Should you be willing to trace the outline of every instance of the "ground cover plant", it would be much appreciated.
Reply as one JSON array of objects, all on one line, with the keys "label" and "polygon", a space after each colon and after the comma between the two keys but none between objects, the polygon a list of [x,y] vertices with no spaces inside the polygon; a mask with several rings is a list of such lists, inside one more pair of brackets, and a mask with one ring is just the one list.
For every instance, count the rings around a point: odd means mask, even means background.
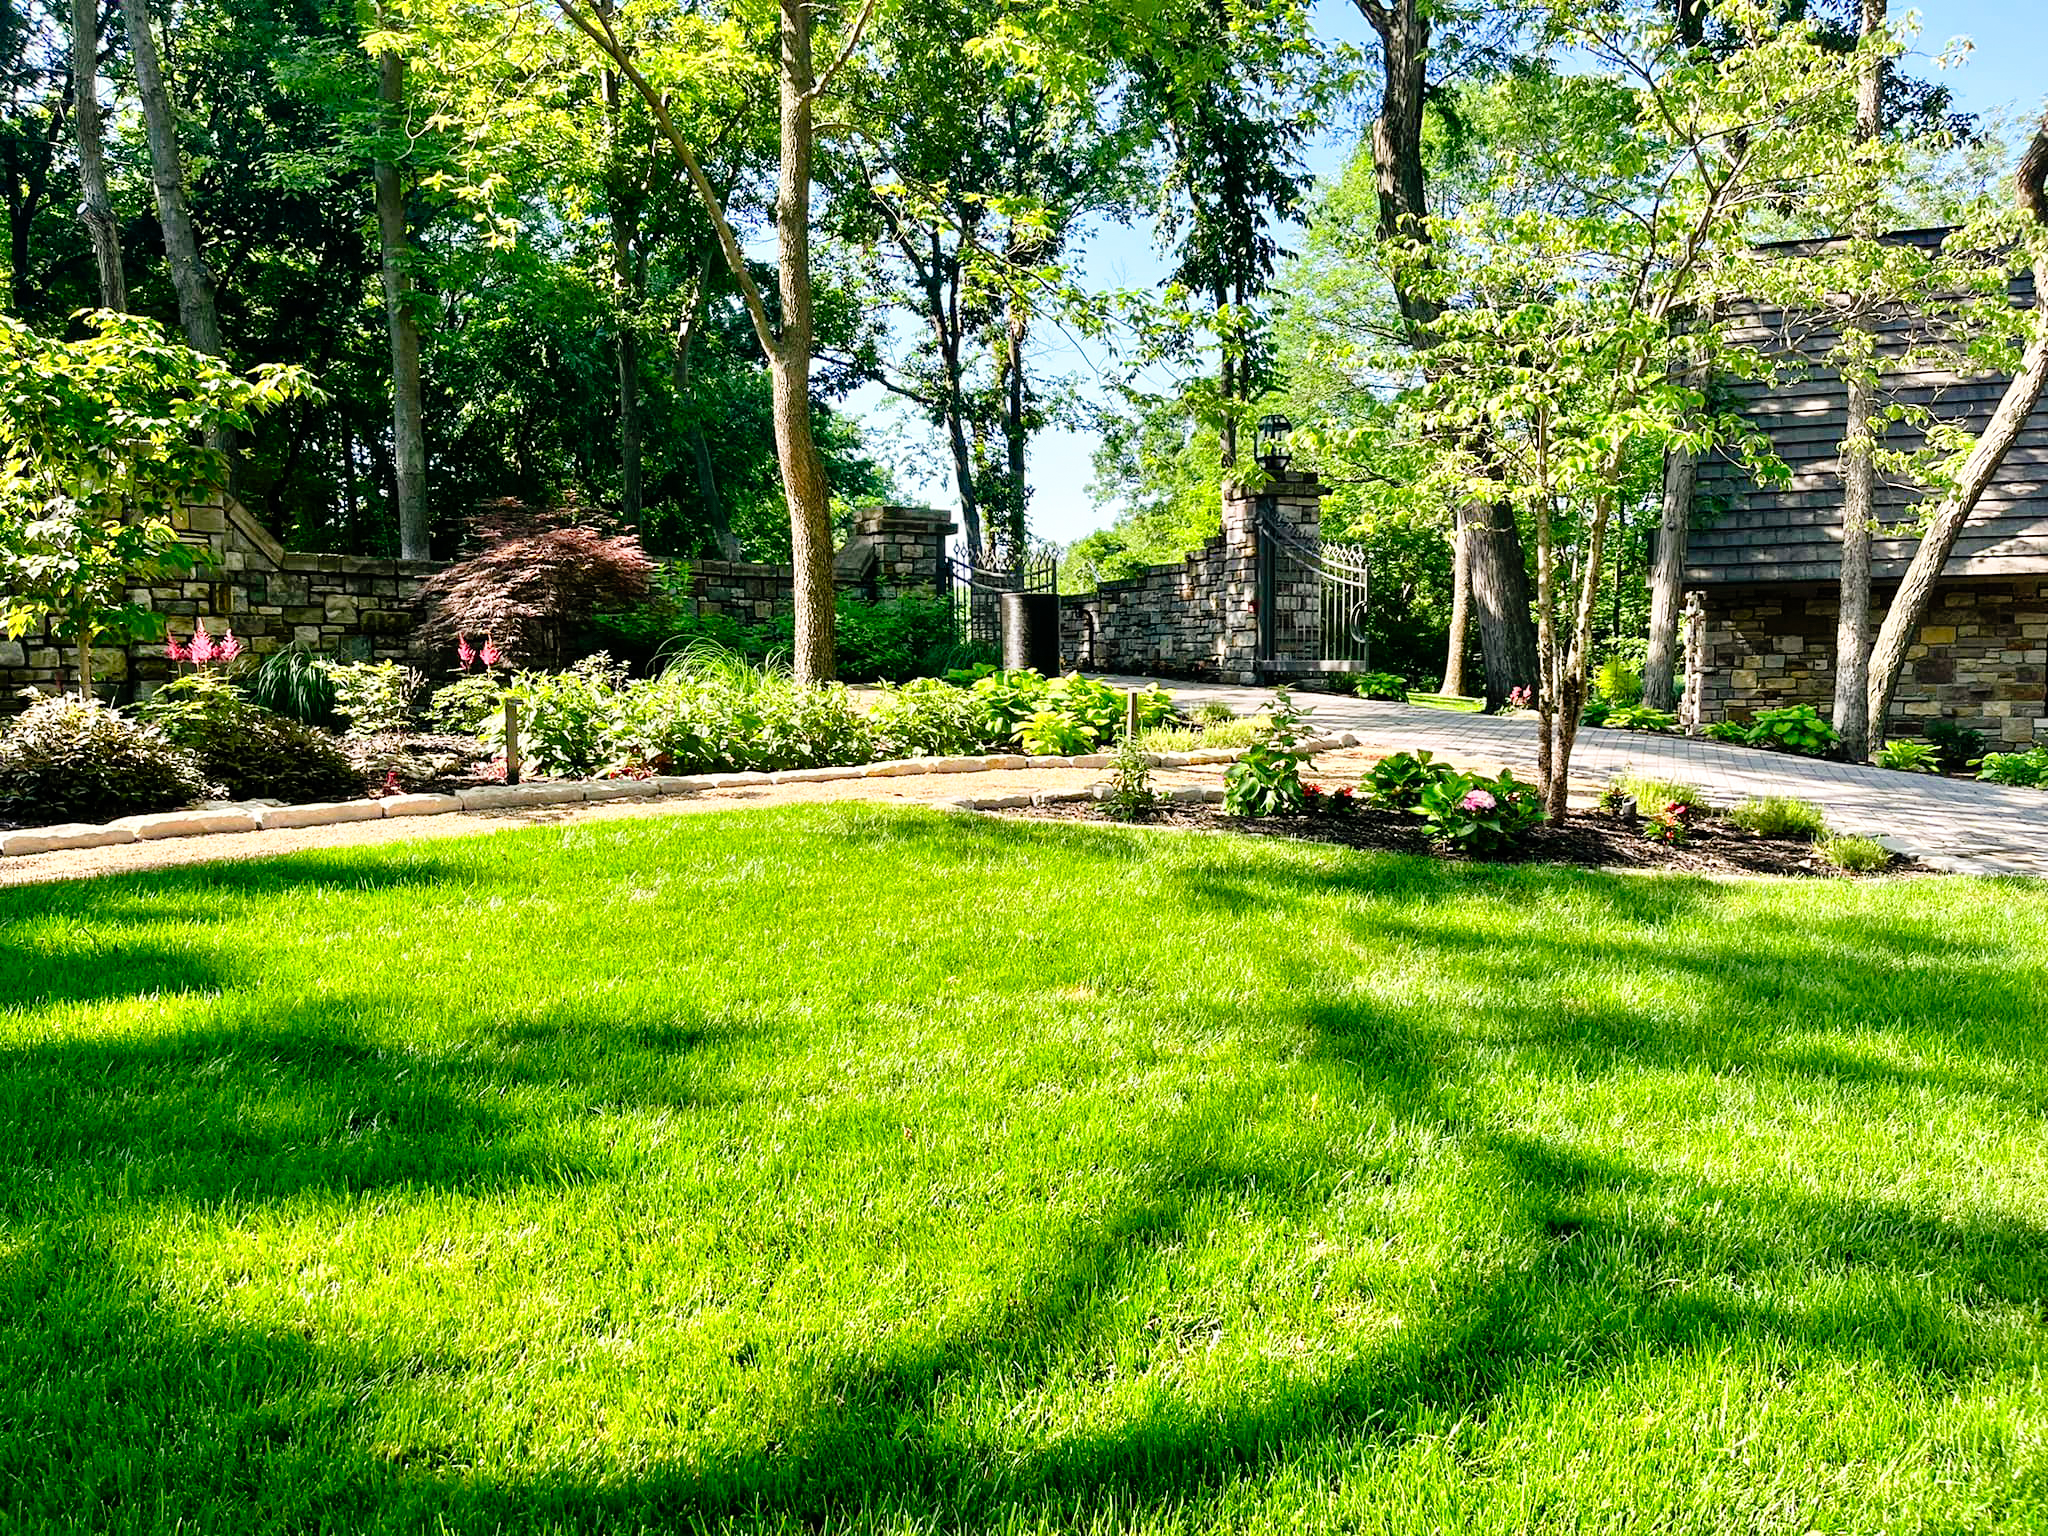
[{"label": "ground cover plant", "polygon": [[155,728],[95,702],[67,698],[39,701],[10,721],[0,722],[0,817],[39,822],[98,821],[123,815],[167,811],[189,804],[203,793],[207,784],[199,759]]},{"label": "ground cover plant", "polygon": [[2048,1510],[2040,1380],[2048,1359],[2048,1028],[2047,890],[2030,882],[1722,883],[1439,864],[1309,845],[841,808],[595,823],[0,893],[0,1460],[16,1529],[409,1531],[2034,1531]]}]

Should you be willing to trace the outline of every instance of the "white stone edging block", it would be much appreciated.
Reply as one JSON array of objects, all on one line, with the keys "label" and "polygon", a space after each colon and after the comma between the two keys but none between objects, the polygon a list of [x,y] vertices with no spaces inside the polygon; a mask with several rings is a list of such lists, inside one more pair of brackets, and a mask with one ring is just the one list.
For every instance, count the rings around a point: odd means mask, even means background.
[{"label": "white stone edging block", "polygon": [[259,826],[264,829],[289,829],[383,819],[389,812],[384,802],[373,800],[356,800],[345,802],[314,803],[266,808],[256,814]]}]

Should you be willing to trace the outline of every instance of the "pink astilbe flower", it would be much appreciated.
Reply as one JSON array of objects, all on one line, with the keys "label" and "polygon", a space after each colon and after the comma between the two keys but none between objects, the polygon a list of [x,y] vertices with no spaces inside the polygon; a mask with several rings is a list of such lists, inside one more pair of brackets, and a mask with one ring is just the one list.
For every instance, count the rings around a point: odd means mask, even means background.
[{"label": "pink astilbe flower", "polygon": [[1462,808],[1472,812],[1491,811],[1497,808],[1497,801],[1493,794],[1483,789],[1475,789],[1467,793],[1460,803]]},{"label": "pink astilbe flower", "polygon": [[216,659],[225,663],[231,663],[241,655],[244,648],[242,643],[229,627],[216,648]]},{"label": "pink astilbe flower", "polygon": [[176,639],[174,633],[168,633],[165,648],[165,653],[168,659],[174,663],[182,662],[189,659],[189,653],[186,647],[180,644]]},{"label": "pink astilbe flower", "polygon": [[194,665],[205,665],[215,660],[218,654],[216,643],[208,633],[203,620],[198,623],[187,652],[187,657]]},{"label": "pink astilbe flower", "polygon": [[458,635],[457,654],[461,669],[466,673],[478,658],[466,635]]},{"label": "pink astilbe flower", "polygon": [[487,637],[479,654],[486,668],[495,667],[503,660],[502,654],[492,638]]}]

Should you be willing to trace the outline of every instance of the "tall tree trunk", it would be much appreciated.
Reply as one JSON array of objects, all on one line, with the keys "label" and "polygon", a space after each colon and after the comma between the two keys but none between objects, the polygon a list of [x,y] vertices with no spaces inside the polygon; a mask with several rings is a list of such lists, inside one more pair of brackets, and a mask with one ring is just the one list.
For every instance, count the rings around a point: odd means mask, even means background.
[{"label": "tall tree trunk", "polygon": [[161,71],[148,0],[121,0],[151,160],[153,185],[171,278],[176,294],[182,327],[193,349],[216,356],[225,356],[211,276],[204,263],[184,192],[182,156],[177,135],[176,120]]},{"label": "tall tree trunk", "polygon": [[835,601],[828,483],[814,434],[809,388],[814,342],[814,313],[809,241],[815,138],[811,0],[780,0],[779,167],[776,212],[781,323],[771,358],[772,402],[778,453],[791,520],[795,627],[793,669],[799,681],[828,681],[836,672]]},{"label": "tall tree trunk", "polygon": [[1690,446],[1674,448],[1666,458],[1661,511],[1651,578],[1651,607],[1646,658],[1643,672],[1644,704],[1653,709],[1671,711],[1676,707],[1677,689],[1675,685],[1684,566],[1697,478],[1698,455]]},{"label": "tall tree trunk", "polygon": [[632,200],[623,184],[625,173],[619,74],[607,69],[602,80],[608,121],[609,183],[608,203],[612,235],[612,265],[619,320],[615,355],[619,420],[621,518],[630,526],[638,525],[642,510],[642,427],[640,403],[639,348],[636,326],[640,285],[635,253],[637,222]]},{"label": "tall tree trunk", "polygon": [[1453,559],[1453,590],[1446,659],[1440,691],[1449,696],[1462,696],[1465,691],[1465,659],[1469,644],[1470,580],[1469,542],[1464,511],[1460,508],[1453,511],[1452,555]]},{"label": "tall tree trunk", "polygon": [[[426,561],[431,555],[426,499],[426,477],[419,332],[412,301],[411,254],[401,170],[387,142],[373,163],[374,194],[380,234],[382,284],[391,357],[396,507],[401,559]],[[397,52],[387,52],[379,58],[379,96],[382,131],[387,141],[402,132],[405,61]]]},{"label": "tall tree trunk", "polygon": [[1866,743],[1873,752],[1886,738],[1890,708],[1907,651],[1928,610],[1935,586],[1965,525],[2048,385],[2048,192],[2048,117],[2044,117],[2022,158],[2016,179],[2017,204],[2033,225],[2034,324],[2018,370],[1965,462],[1953,489],[1940,501],[1888,611],[1872,651],[1867,689]]},{"label": "tall tree trunk", "polygon": [[[1843,518],[1839,564],[1839,598],[1832,721],[1845,757],[1860,763],[1869,753],[1868,712],[1872,551],[1876,513],[1875,416],[1878,409],[1879,361],[1868,302],[1852,294],[1840,345],[1846,394],[1845,432],[1839,451],[1843,498]],[[1882,128],[1883,62],[1873,52],[1863,59],[1859,74],[1853,155],[1877,140]],[[1866,50],[1886,25],[1887,0],[1862,0],[1860,37]],[[1876,233],[1865,223],[1854,232],[1865,241]]]},{"label": "tall tree trunk", "polygon": [[1005,342],[1006,385],[1004,427],[1007,472],[1006,505],[1007,534],[1014,563],[1021,567],[1027,546],[1027,515],[1029,495],[1027,480],[1027,436],[1024,417],[1026,399],[1024,350],[1028,319],[1021,305],[1013,303],[1009,310]]},{"label": "tall tree trunk", "polygon": [[[669,109],[668,100],[639,69],[603,11],[575,0],[555,0],[557,12],[615,63],[645,101],[712,220],[728,268],[743,297],[769,365],[772,409],[779,464],[791,522],[795,623],[794,674],[807,683],[831,678],[835,663],[833,559],[828,486],[813,427],[809,389],[815,329],[809,245],[810,203],[814,164],[816,79],[812,59],[812,20],[809,0],[779,0],[779,164],[776,208],[779,320],[770,314],[721,199]],[[864,7],[855,24],[863,27],[873,10]]]},{"label": "tall tree trunk", "polygon": [[[1422,138],[1432,24],[1427,0],[1354,0],[1381,40],[1384,70],[1381,109],[1372,130],[1381,239],[1427,248],[1430,238]],[[1540,678],[1527,563],[1518,526],[1510,508],[1477,502],[1465,510],[1470,603],[1478,618],[1488,704],[1498,708],[1516,687],[1534,686]],[[1421,345],[1440,309],[1411,282],[1396,281],[1396,297],[1410,338]]]},{"label": "tall tree trunk", "polygon": [[79,216],[91,240],[97,268],[100,308],[124,313],[128,307],[123,260],[108,189],[102,144],[102,117],[98,96],[98,0],[72,0],[72,68],[81,189]]}]

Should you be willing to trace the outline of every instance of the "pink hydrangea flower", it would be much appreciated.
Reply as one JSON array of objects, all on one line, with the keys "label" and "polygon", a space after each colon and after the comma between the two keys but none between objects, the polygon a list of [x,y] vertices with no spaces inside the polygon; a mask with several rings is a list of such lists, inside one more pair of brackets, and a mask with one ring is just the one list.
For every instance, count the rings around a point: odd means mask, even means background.
[{"label": "pink hydrangea flower", "polygon": [[1483,789],[1475,788],[1467,793],[1460,803],[1463,809],[1474,812],[1491,811],[1497,808],[1497,801],[1493,794]]}]

